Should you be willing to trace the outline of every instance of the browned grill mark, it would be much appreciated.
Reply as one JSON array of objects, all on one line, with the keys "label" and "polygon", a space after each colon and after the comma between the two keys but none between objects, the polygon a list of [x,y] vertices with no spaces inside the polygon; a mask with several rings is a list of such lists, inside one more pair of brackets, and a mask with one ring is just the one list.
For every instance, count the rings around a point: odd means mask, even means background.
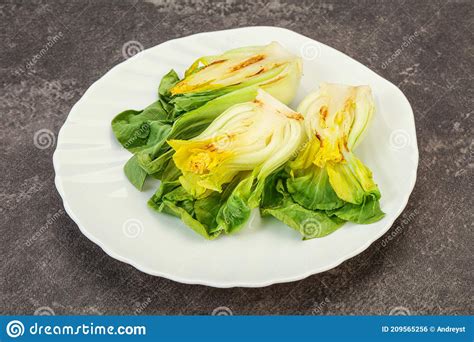
[{"label": "browned grill mark", "polygon": [[275,83],[286,77],[285,75],[280,75],[282,76],[279,76],[265,83],[261,84],[261,86],[266,86],[270,84]]},{"label": "browned grill mark", "polygon": [[212,144],[209,144],[205,146],[205,150],[208,150],[209,152],[213,152],[217,150],[217,147],[213,144],[215,143],[210,143]]},{"label": "browned grill mark", "polygon": [[289,113],[285,114],[286,117],[290,119],[294,119],[298,121],[302,121],[304,120],[304,116],[302,114],[295,112],[293,113]]},{"label": "browned grill mark", "polygon": [[260,74],[265,71],[265,68],[262,68],[254,74],[247,77],[252,77]]},{"label": "browned grill mark", "polygon": [[263,55],[255,55],[257,56],[253,56],[237,65],[236,65],[231,68],[230,67],[230,72],[233,72],[241,69],[246,67],[250,65],[258,62],[264,59],[266,57]]},{"label": "browned grill mark", "polygon": [[327,117],[328,113],[328,107],[326,106],[322,106],[319,113],[322,120],[325,121]]},{"label": "browned grill mark", "polygon": [[217,60],[209,64],[202,67],[201,70],[205,69],[206,68],[214,65],[224,63],[222,62],[228,61],[224,59],[222,60]]}]

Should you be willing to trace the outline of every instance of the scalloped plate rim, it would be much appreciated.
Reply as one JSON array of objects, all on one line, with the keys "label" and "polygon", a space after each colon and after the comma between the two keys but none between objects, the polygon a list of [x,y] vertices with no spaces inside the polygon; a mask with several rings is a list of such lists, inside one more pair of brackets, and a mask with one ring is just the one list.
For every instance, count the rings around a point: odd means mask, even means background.
[{"label": "scalloped plate rim", "polygon": [[[363,64],[342,52],[316,40],[303,35],[288,29],[274,26],[247,26],[238,28],[202,32],[169,40],[149,48],[150,49],[170,42],[187,38],[200,36],[212,33],[244,30],[261,28],[283,30],[316,42],[343,55],[347,58],[363,67],[367,71],[374,74],[391,86],[401,95],[408,105],[410,112],[409,114],[413,128],[414,136],[413,142],[415,152],[414,159],[415,166],[412,178],[409,185],[409,191],[405,193],[403,203],[399,206],[399,210],[378,234],[374,234],[372,238],[351,253],[346,254],[333,262],[323,267],[317,267],[305,272],[294,275],[277,278],[265,281],[249,281],[243,282],[238,280],[228,281],[218,281],[202,279],[198,277],[181,277],[170,273],[157,271],[136,263],[132,259],[115,252],[112,246],[107,246],[107,243],[99,240],[91,233],[87,229],[80,221],[67,201],[61,181],[61,177],[59,173],[58,149],[57,146],[53,155],[53,165],[55,172],[55,185],[61,197],[66,212],[76,224],[84,235],[91,241],[100,247],[106,254],[115,259],[130,265],[142,272],[155,276],[163,277],[181,283],[195,285],[203,285],[220,288],[243,287],[249,287],[253,288],[269,286],[274,284],[292,282],[304,279],[310,276],[327,271],[336,267],[366,250],[371,245],[388,231],[405,208],[416,183],[419,160],[419,153],[416,136],[416,131],[413,110],[408,100],[402,91],[398,87]],[[136,55],[114,66],[110,69],[90,86],[83,95],[74,105],[71,109],[67,118],[59,131],[57,141],[59,141],[64,133],[64,129],[72,113],[76,111],[79,104],[87,98],[100,80],[113,71],[121,67],[126,63],[135,59]]]}]

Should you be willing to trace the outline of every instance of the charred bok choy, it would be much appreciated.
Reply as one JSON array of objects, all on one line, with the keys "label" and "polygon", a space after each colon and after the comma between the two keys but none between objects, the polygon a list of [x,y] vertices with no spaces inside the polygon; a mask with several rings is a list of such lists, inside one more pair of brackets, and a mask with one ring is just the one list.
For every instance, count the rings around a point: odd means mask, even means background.
[{"label": "charred bok choy", "polygon": [[351,86],[323,83],[318,90],[308,95],[299,106],[297,110],[305,116],[306,141],[295,160],[289,162],[286,168],[270,176],[266,183],[262,204],[262,214],[272,215],[302,233],[305,238],[309,238],[325,236],[338,228],[346,221],[364,224],[380,220],[384,215],[379,206],[380,192],[372,177],[371,171],[354,155],[353,151],[362,139],[374,112],[374,103],[370,88],[366,86]]},{"label": "charred bok choy", "polygon": [[248,220],[253,209],[259,207],[261,215],[273,216],[301,233],[304,239],[322,237],[336,230],[348,221],[363,224],[375,222],[384,216],[379,203],[381,195],[370,170],[354,153],[369,125],[375,109],[370,87],[323,83],[318,90],[308,94],[295,111],[286,106],[294,99],[302,73],[302,60],[274,42],[267,45],[238,48],[217,55],[200,57],[186,70],[181,80],[173,69],[162,78],[158,91],[158,100],[142,110],[127,110],[117,115],[112,122],[112,128],[118,142],[134,154],[124,167],[125,175],[135,187],[142,190],[146,178],[150,175],[161,180],[160,186],[148,203],[154,210],[176,216],[196,232],[208,239],[238,231]]},{"label": "charred bok choy", "polygon": [[241,228],[250,216],[251,209],[259,206],[266,178],[292,158],[304,139],[303,116],[295,112],[260,88],[255,100],[235,105],[225,111],[212,122],[209,127],[196,137],[189,140],[172,139],[168,141],[174,152],[172,161],[164,172],[161,186],[148,204],[158,211],[170,213],[179,217],[196,232],[209,239],[215,238],[222,233],[232,233]]},{"label": "charred bok choy", "polygon": [[161,81],[158,91],[158,100],[142,110],[127,110],[117,115],[112,122],[112,129],[118,141],[134,155],[125,166],[125,173],[130,181],[141,190],[147,176],[152,175],[161,178],[173,154],[166,140],[173,139],[189,139],[198,135],[220,114],[233,105],[255,99],[258,86],[287,105],[292,100],[296,92],[302,72],[301,59],[285,50],[280,44],[274,42],[268,45],[246,47],[230,50],[219,55],[199,57],[186,71],[184,78],[180,80],[175,71],[171,70]]}]

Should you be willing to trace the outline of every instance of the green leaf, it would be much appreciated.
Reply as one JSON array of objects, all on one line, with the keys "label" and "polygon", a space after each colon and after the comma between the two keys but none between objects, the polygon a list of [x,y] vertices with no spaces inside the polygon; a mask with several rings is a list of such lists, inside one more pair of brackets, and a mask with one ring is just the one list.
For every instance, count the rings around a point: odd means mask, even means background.
[{"label": "green leaf", "polygon": [[261,203],[261,215],[266,216],[270,215],[281,221],[302,234],[304,240],[313,238],[317,238],[325,236],[333,232],[342,226],[345,221],[336,216],[328,215],[325,211],[317,210],[310,210],[305,208],[294,201],[289,194],[284,184],[288,176],[288,170],[282,169],[269,176],[267,179],[265,188]]},{"label": "green leaf", "polygon": [[189,139],[194,137],[203,132],[212,121],[229,108],[237,104],[254,100],[257,95],[257,87],[248,87],[227,94],[210,101],[196,110],[191,111],[185,114],[176,121],[169,136],[170,139]]},{"label": "green leaf", "polygon": [[124,171],[126,176],[131,183],[139,190],[141,191],[143,188],[144,183],[146,179],[147,175],[146,171],[143,170],[138,163],[136,156],[132,156],[127,162],[124,167]]},{"label": "green leaf", "polygon": [[201,223],[205,227],[207,227],[207,231],[211,234],[222,229],[219,227],[216,219],[218,214],[221,207],[221,200],[222,202],[221,194],[215,192],[209,196],[205,198],[196,200],[194,203],[194,207],[195,217],[197,221]]},{"label": "green leaf", "polygon": [[[232,233],[241,229],[249,219],[251,212],[251,208],[248,202],[251,194],[254,178],[253,176],[249,176],[241,181],[239,177],[229,184],[222,196],[225,201],[219,210],[217,217],[217,223],[224,229],[226,233]],[[230,193],[227,199],[227,193]]]},{"label": "green leaf", "polygon": [[[112,121],[112,129],[115,136],[122,146],[133,153],[138,153],[142,151],[152,151],[155,146],[164,144],[171,130],[172,124],[168,111],[173,108],[162,99],[159,99],[141,111],[133,110],[126,110],[117,115]],[[127,177],[130,181],[137,189],[142,190],[146,177],[147,172],[139,165],[139,160],[138,155],[134,155],[127,163],[124,167],[124,171]],[[161,82],[159,90],[161,96],[165,98],[170,95],[169,89],[180,80],[172,69],[168,74],[164,76]]]},{"label": "green leaf", "polygon": [[137,155],[138,160],[141,166],[150,174],[159,174],[164,169],[174,153],[166,142],[169,139],[190,139],[195,137],[205,130],[210,123],[218,116],[227,109],[236,104],[254,100],[257,95],[257,88],[253,87],[249,87],[234,92],[215,99],[197,109],[187,113],[177,119],[167,137],[161,140],[149,149],[140,151]]},{"label": "green leaf", "polygon": [[212,239],[224,232],[229,234],[238,231],[247,222],[251,212],[251,208],[247,205],[246,201],[250,195],[253,177],[243,173],[227,185],[221,193],[217,192],[210,192],[207,197],[196,199],[191,196],[181,185],[178,180],[162,182],[161,186],[149,201],[149,206],[159,212],[167,213],[178,217],[193,230],[207,239]]},{"label": "green leaf", "polygon": [[285,199],[285,190],[283,187],[283,181],[287,179],[289,175],[288,174],[286,168],[282,167],[270,175],[265,179],[263,192],[262,192],[260,204],[261,208],[268,208],[277,207],[281,205]]},{"label": "green leaf", "polygon": [[345,221],[335,216],[329,216],[324,211],[314,210],[309,210],[292,201],[290,197],[286,196],[283,202],[276,207],[262,208],[261,212],[263,216],[268,215],[274,216],[274,217],[296,230],[302,235],[304,240],[323,237],[333,232],[341,227]]},{"label": "green leaf", "polygon": [[172,98],[170,102],[174,105],[177,113],[189,112],[190,111],[198,108],[210,101],[221,96],[231,92],[233,89],[225,89],[223,90],[208,92],[193,94],[188,94],[178,95]]},{"label": "green leaf", "polygon": [[[203,223],[196,219],[195,202],[193,198],[180,186],[179,181],[170,181],[168,182],[163,182],[157,191],[148,202],[149,206],[158,212],[162,212],[179,217],[183,222],[197,233],[209,240],[216,238],[222,232],[218,231],[211,232],[210,227],[205,225],[209,223],[209,217],[202,217],[202,213],[206,206],[204,202],[198,203],[197,207],[200,217],[203,221]],[[208,210],[212,206],[207,206]]]},{"label": "green leaf", "polygon": [[344,155],[345,161],[340,163],[328,163],[326,167],[328,172],[329,181],[337,196],[347,202],[355,204],[362,204],[365,199],[368,195],[374,195],[378,200],[380,197],[380,192],[372,177],[372,173],[369,168],[362,163],[353,153],[347,152]]},{"label": "green leaf", "polygon": [[193,205],[190,203],[185,201],[178,205],[177,203],[167,200],[165,200],[158,206],[152,198],[149,202],[149,206],[160,212],[164,212],[178,217],[188,226],[197,233],[207,239],[211,240],[215,238],[220,235],[221,231],[210,232],[206,226],[194,218],[192,214],[185,204]]},{"label": "green leaf", "polygon": [[172,159],[170,161],[164,169],[160,176],[161,176],[160,179],[164,182],[169,182],[178,181],[180,176],[181,176],[181,171],[177,168]]},{"label": "green leaf", "polygon": [[306,169],[297,171],[295,177],[289,177],[286,183],[289,194],[290,193],[293,200],[305,208],[312,210],[326,210],[338,208],[344,205],[344,201],[339,198],[331,186],[326,168],[321,168],[313,164]]},{"label": "green leaf", "polygon": [[341,219],[352,222],[360,224],[368,224],[373,223],[382,219],[385,215],[380,208],[380,204],[378,200],[375,195],[366,195],[362,203],[358,205],[350,203],[346,203],[345,205],[340,208],[328,212],[328,214],[337,216]]},{"label": "green leaf", "polygon": [[160,97],[168,102],[169,102],[170,99],[172,95],[171,94],[171,89],[175,84],[179,82],[179,77],[176,72],[172,69],[163,77],[160,83],[159,88],[159,92],[158,92]]},{"label": "green leaf", "polygon": [[112,129],[115,136],[122,146],[133,153],[143,150],[152,146],[167,136],[171,129],[171,126],[167,118],[168,114],[162,105],[160,101],[157,101],[141,111],[131,110],[127,110],[117,115],[112,121]]}]

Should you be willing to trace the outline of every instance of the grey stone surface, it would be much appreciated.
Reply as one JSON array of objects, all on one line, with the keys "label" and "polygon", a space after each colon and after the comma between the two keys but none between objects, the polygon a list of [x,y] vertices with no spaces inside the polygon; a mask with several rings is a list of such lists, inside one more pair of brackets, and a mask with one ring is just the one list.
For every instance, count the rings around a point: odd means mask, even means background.
[{"label": "grey stone surface", "polygon": [[[155,0],[146,2],[102,0],[96,1],[0,0],[2,52],[0,58],[1,165],[0,314],[32,314],[37,310],[52,310],[57,314],[209,314],[217,307],[227,307],[235,314],[387,314],[393,311],[408,311],[413,314],[473,314],[473,204],[472,200],[473,134],[473,33],[474,3],[468,0],[440,1],[265,1],[186,1],[178,2]],[[296,282],[255,289],[236,288],[224,289],[186,285],[147,275],[111,258],[81,234],[74,222],[62,210],[62,204],[54,186],[52,160],[54,141],[44,140],[39,149],[34,143],[34,135],[43,128],[51,131],[49,138],[54,140],[71,107],[91,84],[113,66],[123,61],[122,45],[134,39],[148,48],[170,39],[204,31],[238,27],[248,25],[273,25],[287,28],[321,41],[360,61],[401,88],[408,98],[415,112],[420,158],[418,181],[407,207],[390,232],[360,255],[327,272]]]}]

